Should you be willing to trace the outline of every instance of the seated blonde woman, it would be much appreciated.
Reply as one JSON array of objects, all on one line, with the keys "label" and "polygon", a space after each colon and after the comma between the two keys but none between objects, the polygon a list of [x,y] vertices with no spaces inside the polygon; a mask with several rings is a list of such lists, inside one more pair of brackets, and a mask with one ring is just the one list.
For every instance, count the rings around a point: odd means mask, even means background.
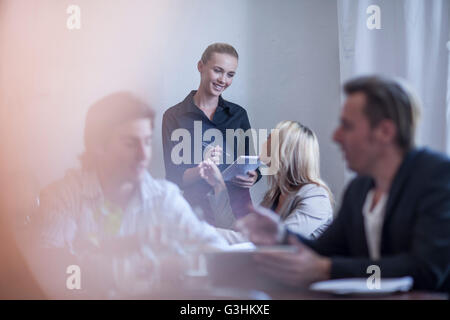
[{"label": "seated blonde woman", "polygon": [[[276,127],[279,137],[273,141],[271,135],[263,146],[264,153],[260,156],[261,161],[269,166],[278,168],[274,174],[268,176],[269,189],[266,193],[261,204],[262,206],[270,209],[276,213],[289,229],[311,239],[317,238],[328,226],[332,222],[333,212],[332,206],[333,200],[332,194],[327,186],[320,178],[319,160],[319,145],[315,134],[308,128],[295,121],[282,121]],[[218,168],[212,161],[206,161],[201,164],[200,174],[214,189],[214,193],[209,193],[209,201],[214,209],[217,226],[221,228],[232,229],[235,222],[230,206],[225,184]],[[242,236],[227,231],[223,231],[229,242],[238,242],[246,240]]]}]

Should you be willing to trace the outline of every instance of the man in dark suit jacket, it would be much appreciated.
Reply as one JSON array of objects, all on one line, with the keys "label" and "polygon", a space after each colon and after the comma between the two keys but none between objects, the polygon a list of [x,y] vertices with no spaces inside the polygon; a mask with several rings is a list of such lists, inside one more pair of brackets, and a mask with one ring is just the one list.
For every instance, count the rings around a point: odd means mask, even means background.
[{"label": "man in dark suit jacket", "polygon": [[241,230],[248,233],[252,241],[263,244],[273,244],[282,241],[298,246],[298,252],[281,254],[277,253],[256,256],[264,273],[287,284],[294,285],[335,278],[368,277],[368,267],[374,265],[379,267],[381,278],[411,276],[414,280],[414,288],[430,290],[448,290],[450,271],[450,161],[446,156],[423,149],[414,148],[414,132],[418,108],[414,94],[399,82],[379,77],[361,77],[349,81],[344,87],[347,98],[342,111],[340,125],[336,130],[333,138],[340,145],[349,168],[359,174],[347,187],[337,218],[317,241],[307,240],[286,230],[277,222],[277,218],[259,209],[239,222]]}]

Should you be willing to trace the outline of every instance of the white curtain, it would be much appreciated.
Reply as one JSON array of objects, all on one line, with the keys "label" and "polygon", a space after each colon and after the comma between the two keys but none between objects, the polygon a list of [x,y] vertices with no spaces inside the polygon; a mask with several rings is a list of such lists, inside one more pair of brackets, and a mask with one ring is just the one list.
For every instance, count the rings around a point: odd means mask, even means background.
[{"label": "white curtain", "polygon": [[[450,27],[449,23],[450,9],[450,0],[343,0],[338,0],[339,43],[340,49],[340,75],[342,83],[354,76],[375,73],[404,78],[409,82],[419,95],[423,104],[421,120],[418,130],[418,144],[427,146],[433,149],[450,153],[450,88],[449,73],[450,69],[447,45],[450,39]],[[379,22],[378,30],[376,22]]]}]

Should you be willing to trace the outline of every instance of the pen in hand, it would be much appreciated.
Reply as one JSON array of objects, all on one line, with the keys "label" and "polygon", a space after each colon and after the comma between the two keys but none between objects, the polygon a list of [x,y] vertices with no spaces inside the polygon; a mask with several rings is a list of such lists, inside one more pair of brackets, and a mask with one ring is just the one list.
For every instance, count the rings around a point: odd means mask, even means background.
[{"label": "pen in hand", "polygon": [[[202,142],[202,144],[205,148],[205,149],[209,147],[209,148],[213,148],[215,147],[211,145],[213,144],[209,144],[206,142]],[[223,151],[223,153],[227,156],[232,156],[228,153]]]}]

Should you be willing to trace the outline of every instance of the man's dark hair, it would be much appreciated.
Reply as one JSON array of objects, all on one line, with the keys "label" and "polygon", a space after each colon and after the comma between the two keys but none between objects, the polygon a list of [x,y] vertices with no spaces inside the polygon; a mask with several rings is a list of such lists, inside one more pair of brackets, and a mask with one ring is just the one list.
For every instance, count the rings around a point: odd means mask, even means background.
[{"label": "man's dark hair", "polygon": [[344,92],[348,95],[360,92],[364,93],[366,98],[366,104],[364,108],[364,112],[367,117],[372,128],[378,125],[382,120],[387,119],[391,120],[395,125],[397,130],[396,143],[402,150],[407,151],[414,147],[415,141],[415,134],[416,124],[418,119],[420,103],[414,93],[408,89],[405,85],[395,80],[379,76],[363,76],[351,80],[345,83],[344,88]]},{"label": "man's dark hair", "polygon": [[85,152],[81,157],[82,165],[84,169],[92,168],[92,152],[103,146],[114,128],[129,121],[147,117],[151,122],[152,128],[154,124],[155,113],[149,105],[128,92],[118,92],[109,95],[95,102],[89,109],[86,118],[84,136]]}]

